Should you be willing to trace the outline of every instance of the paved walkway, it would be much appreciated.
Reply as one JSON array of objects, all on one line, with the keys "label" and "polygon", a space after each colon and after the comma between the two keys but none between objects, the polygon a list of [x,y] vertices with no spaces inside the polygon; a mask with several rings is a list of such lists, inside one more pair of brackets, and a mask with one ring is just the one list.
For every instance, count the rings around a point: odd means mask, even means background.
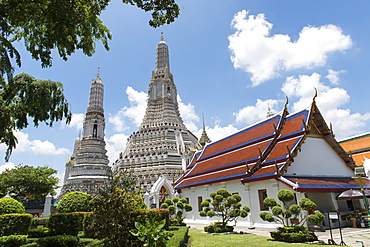
[{"label": "paved walkway", "polygon": [[[362,241],[365,246],[370,247],[370,228],[357,228],[347,227],[342,229],[342,237],[344,244],[341,244],[341,240],[340,233],[339,229],[332,229],[332,233],[334,242],[338,245],[343,245],[355,247],[360,247],[362,246],[361,242],[355,242],[358,241]],[[235,231],[239,232],[241,231],[261,236],[270,237],[270,229],[249,229],[245,227],[235,227]],[[314,232],[318,237],[318,239],[328,244],[328,240],[331,239],[330,231],[326,230],[325,232]],[[192,228],[203,229],[204,225],[196,224],[187,224]]]}]

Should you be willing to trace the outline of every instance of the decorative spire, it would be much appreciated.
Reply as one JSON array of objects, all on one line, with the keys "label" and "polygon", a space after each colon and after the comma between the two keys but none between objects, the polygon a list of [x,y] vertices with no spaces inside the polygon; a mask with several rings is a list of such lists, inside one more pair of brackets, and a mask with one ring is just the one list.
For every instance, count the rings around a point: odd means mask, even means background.
[{"label": "decorative spire", "polygon": [[[103,102],[104,96],[104,86],[100,78],[95,78],[97,79],[93,79],[90,89],[89,101],[88,105],[87,114],[89,114],[92,112],[98,113],[103,116],[104,116]],[[98,70],[97,76],[99,77],[100,75],[100,71]]]},{"label": "decorative spire", "polygon": [[98,71],[96,76],[98,77],[96,78],[100,78],[100,67],[98,67]]},{"label": "decorative spire", "polygon": [[267,118],[271,117],[275,114],[273,114],[269,105],[269,102],[268,105],[268,109],[267,114]]},{"label": "decorative spire", "polygon": [[202,113],[203,123],[203,129],[201,137],[199,140],[198,144],[200,149],[203,149],[206,144],[211,142],[210,138],[209,138],[205,129],[204,118],[204,113]]},{"label": "decorative spire", "polygon": [[202,111],[202,120],[203,130],[205,130],[204,116],[204,113]]},{"label": "decorative spire", "polygon": [[164,40],[163,33],[161,33],[161,40],[158,44],[156,50],[156,72],[163,71],[164,71],[167,67],[168,71],[170,71],[169,58],[169,54],[168,47],[165,41]]}]

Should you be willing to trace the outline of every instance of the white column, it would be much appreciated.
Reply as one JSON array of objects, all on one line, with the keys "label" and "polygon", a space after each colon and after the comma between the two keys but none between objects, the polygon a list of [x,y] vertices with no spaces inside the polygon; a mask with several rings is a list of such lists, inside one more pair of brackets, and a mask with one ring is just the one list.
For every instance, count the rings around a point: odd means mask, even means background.
[{"label": "white column", "polygon": [[147,209],[150,209],[150,203],[149,196],[150,196],[148,192],[147,191],[144,195],[144,201],[147,206]]},{"label": "white column", "polygon": [[51,212],[50,207],[51,209],[51,205],[52,195],[51,197],[50,192],[45,198],[44,210],[42,216],[42,218],[45,218],[50,216]]}]

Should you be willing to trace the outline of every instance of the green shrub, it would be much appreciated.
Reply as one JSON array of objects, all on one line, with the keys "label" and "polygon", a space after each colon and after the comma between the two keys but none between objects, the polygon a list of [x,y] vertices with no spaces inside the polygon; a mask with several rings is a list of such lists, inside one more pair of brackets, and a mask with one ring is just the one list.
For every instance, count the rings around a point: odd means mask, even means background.
[{"label": "green shrub", "polygon": [[[174,228],[170,228],[171,233],[175,234],[168,240],[166,247],[180,247],[185,246],[185,245],[188,241],[189,236],[188,235],[189,228],[184,226],[179,226],[181,227]],[[172,230],[172,229],[176,229],[177,230]]]},{"label": "green shrub", "polygon": [[87,214],[86,214],[83,221],[84,237],[87,238],[96,238],[96,231],[94,223],[94,217],[97,216],[93,213],[89,213]]},{"label": "green shrub", "polygon": [[25,213],[25,209],[22,203],[12,198],[0,198],[0,215],[3,214],[11,214],[16,213],[21,214]]},{"label": "green shrub", "polygon": [[39,226],[41,226],[45,227],[49,218],[32,218],[31,221],[30,227],[31,229],[35,229]]},{"label": "green shrub", "polygon": [[166,245],[167,241],[171,238],[173,234],[167,231],[163,228],[166,224],[166,220],[164,218],[162,221],[158,222],[151,218],[147,219],[145,219],[145,224],[142,224],[138,222],[135,222],[135,229],[130,230],[130,233],[134,236],[135,236],[142,242],[143,246],[150,246],[157,247],[155,246],[161,247]]},{"label": "green shrub", "polygon": [[0,246],[3,247],[18,247],[23,245],[26,244],[27,240],[27,236],[25,235],[8,235],[10,236],[6,236],[0,237]]},{"label": "green shrub", "polygon": [[91,195],[88,194],[83,192],[75,191],[77,192],[72,192],[64,195],[57,207],[59,213],[63,213],[82,212],[87,212],[91,211],[92,207],[91,202]]},{"label": "green shrub", "polygon": [[32,218],[32,214],[3,214],[5,215],[0,215],[0,236],[15,235],[27,235],[27,234],[30,224]]},{"label": "green shrub", "polygon": [[55,235],[57,236],[52,236],[43,238],[39,238],[37,241],[37,244],[41,247],[77,247],[79,243],[79,238],[75,236],[67,235]]},{"label": "green shrub", "polygon": [[277,227],[278,231],[274,231],[270,233],[271,236],[274,240],[279,241],[290,242],[294,243],[303,242],[309,242],[316,241],[317,237],[313,232],[307,231],[305,227],[303,226],[295,225],[297,226],[283,227]]},{"label": "green shrub", "polygon": [[132,216],[135,220],[136,221],[142,224],[146,223],[145,222],[145,219],[153,219],[156,221],[162,221],[164,218],[166,221],[166,223],[164,227],[165,230],[169,230],[170,222],[169,217],[170,219],[170,212],[167,210],[147,209],[141,209],[134,212],[133,211]]},{"label": "green shrub", "polygon": [[183,222],[183,220],[177,219],[170,219],[170,226],[186,226],[186,223]]},{"label": "green shrub", "polygon": [[82,223],[83,215],[74,213],[58,213],[56,214],[52,214],[50,217],[48,223],[47,221],[47,226],[50,230],[50,235],[54,236],[55,235],[61,235],[65,234],[68,235],[77,236],[79,231],[82,227]]},{"label": "green shrub", "polygon": [[103,241],[101,240],[89,238],[81,238],[79,242],[79,247],[103,247],[104,245]]},{"label": "green shrub", "polygon": [[45,237],[50,236],[50,233],[49,228],[47,228],[43,227],[45,228],[29,229],[28,233],[28,237],[31,238],[41,238]]},{"label": "green shrub", "polygon": [[229,232],[233,232],[234,228],[233,226],[223,226],[223,222],[214,222],[213,224],[204,227],[204,231],[210,233],[216,233]]}]

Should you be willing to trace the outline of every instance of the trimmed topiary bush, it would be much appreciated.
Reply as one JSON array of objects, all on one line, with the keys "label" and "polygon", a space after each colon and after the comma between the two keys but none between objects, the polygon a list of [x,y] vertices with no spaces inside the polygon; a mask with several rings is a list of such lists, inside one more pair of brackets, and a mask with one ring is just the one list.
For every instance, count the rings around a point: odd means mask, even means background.
[{"label": "trimmed topiary bush", "polygon": [[0,198],[0,215],[3,214],[11,214],[16,213],[21,214],[25,213],[25,208],[22,203],[12,198]]},{"label": "trimmed topiary bush", "polygon": [[92,197],[88,194],[83,192],[75,191],[77,192],[72,192],[64,195],[57,207],[59,213],[63,213],[82,212],[87,212],[91,211],[92,207],[91,202]]},{"label": "trimmed topiary bush", "polygon": [[184,213],[187,212],[192,211],[192,207],[191,205],[187,203],[187,199],[183,198],[179,199],[175,197],[176,198],[171,199],[167,199],[161,204],[161,208],[166,209],[168,209],[170,213],[171,219],[170,225],[178,225],[176,226],[185,225],[182,220],[185,218]]},{"label": "trimmed topiary bush", "polygon": [[32,218],[31,221],[30,227],[31,229],[35,229],[39,226],[41,226],[45,227],[49,219],[48,217],[46,218]]},{"label": "trimmed topiary bush", "polygon": [[[211,218],[215,216],[221,218],[222,224],[221,228],[224,232],[228,231],[227,224],[232,221],[236,222],[239,217],[243,218],[247,217],[249,212],[250,212],[250,208],[247,206],[242,207],[242,202],[241,204],[242,197],[238,194],[231,194],[228,190],[224,189],[220,189],[215,192],[209,193],[212,200],[209,198],[206,199],[201,203],[202,211],[199,212],[199,214],[202,218],[207,216]],[[216,227],[211,225],[208,229],[210,230],[219,231],[219,227]]]},{"label": "trimmed topiary bush", "polygon": [[67,235],[59,235],[55,236],[52,236],[43,238],[39,238],[37,241],[37,244],[41,247],[77,247],[79,243],[79,238],[75,236]]},{"label": "trimmed topiary bush", "polygon": [[47,221],[47,226],[50,230],[50,235],[52,236],[57,235],[61,235],[65,234],[68,235],[77,236],[79,231],[82,227],[82,223],[83,215],[74,213],[58,213],[56,214],[52,214],[50,217],[48,223]]},{"label": "trimmed topiary bush", "polygon": [[101,240],[89,238],[80,238],[78,246],[81,247],[103,247],[104,245],[103,241]]},{"label": "trimmed topiary bush", "polygon": [[8,235],[10,236],[6,236],[0,237],[0,246],[9,247],[18,247],[23,245],[26,244],[27,240],[27,236],[25,235]]},{"label": "trimmed topiary bush", "polygon": [[229,232],[233,232],[234,228],[233,226],[223,226],[223,223],[221,222],[214,222],[213,224],[204,227],[204,231],[210,233],[216,233]]},{"label": "trimmed topiary bush", "polygon": [[15,235],[27,235],[27,234],[30,224],[32,218],[32,214],[3,214],[5,215],[0,215],[0,236]]},{"label": "trimmed topiary bush", "polygon": [[50,233],[49,228],[39,228],[35,229],[29,229],[28,233],[28,237],[31,238],[41,238],[45,237],[50,236]]},{"label": "trimmed topiary bush", "polygon": [[296,243],[303,242],[308,242],[317,241],[318,239],[316,235],[312,232],[305,230],[305,226],[297,226],[293,227],[282,227],[278,228],[278,231],[276,231],[270,232],[271,236],[274,240],[286,242]]}]

